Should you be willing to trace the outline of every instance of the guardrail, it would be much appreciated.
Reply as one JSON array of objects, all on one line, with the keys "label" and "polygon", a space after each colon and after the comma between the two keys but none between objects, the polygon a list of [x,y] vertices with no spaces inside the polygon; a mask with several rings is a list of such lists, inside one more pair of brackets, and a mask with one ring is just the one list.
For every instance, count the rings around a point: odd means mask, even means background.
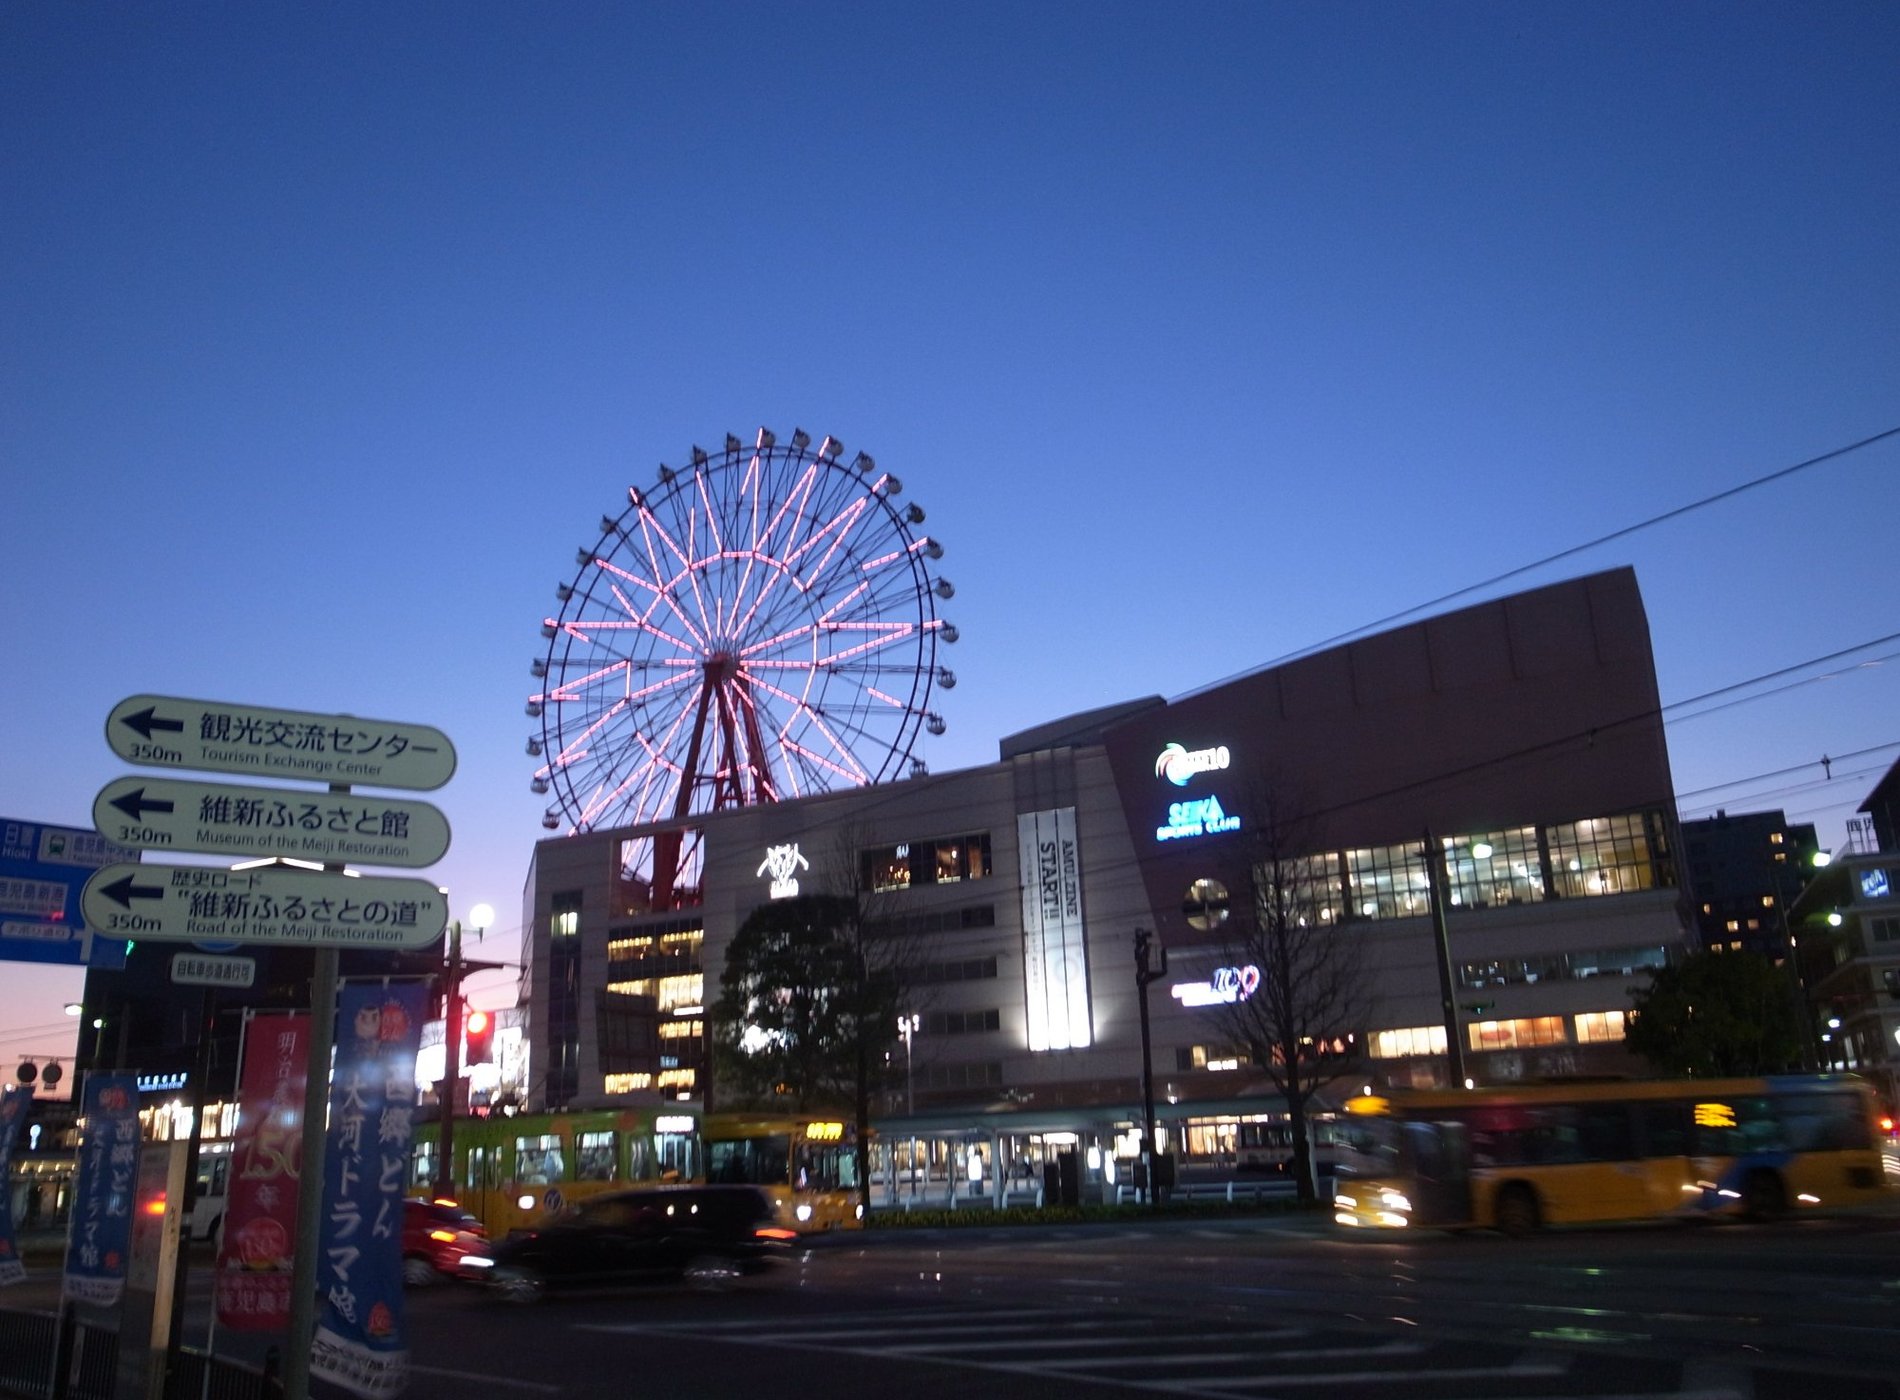
[{"label": "guardrail", "polygon": [[[0,1309],[0,1396],[34,1400],[113,1400],[117,1380],[118,1338],[114,1331],[73,1322],[62,1386],[57,1360],[60,1354],[59,1318],[53,1313]],[[190,1348],[180,1348],[168,1373],[163,1400],[283,1400],[279,1376]]]}]

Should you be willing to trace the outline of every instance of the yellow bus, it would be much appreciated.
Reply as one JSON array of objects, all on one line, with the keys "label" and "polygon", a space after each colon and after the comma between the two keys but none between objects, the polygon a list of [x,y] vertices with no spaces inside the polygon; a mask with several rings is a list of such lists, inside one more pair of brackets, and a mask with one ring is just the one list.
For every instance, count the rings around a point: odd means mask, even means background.
[{"label": "yellow bus", "polygon": [[[669,1109],[642,1107],[456,1118],[453,1131],[452,1199],[480,1219],[493,1239],[503,1239],[512,1231],[538,1226],[592,1195],[637,1184],[691,1179],[697,1170],[697,1116]],[[415,1195],[432,1194],[438,1177],[440,1122],[430,1122],[414,1128],[408,1188]]]},{"label": "yellow bus", "polygon": [[835,1118],[714,1112],[701,1121],[701,1142],[707,1184],[750,1184],[762,1187],[773,1199],[782,1225],[804,1234],[863,1225],[863,1199],[859,1186],[853,1125]]},{"label": "yellow bus", "polygon": [[1713,1080],[1575,1082],[1454,1090],[1395,1090],[1351,1099],[1334,1201],[1336,1224],[1353,1229],[1491,1228],[1516,1237],[1549,1225],[1673,1218],[1741,1217],[1768,1221],[1795,1212],[1866,1204],[1886,1194],[1877,1101],[1869,1085],[1854,1076],[1825,1075]]}]

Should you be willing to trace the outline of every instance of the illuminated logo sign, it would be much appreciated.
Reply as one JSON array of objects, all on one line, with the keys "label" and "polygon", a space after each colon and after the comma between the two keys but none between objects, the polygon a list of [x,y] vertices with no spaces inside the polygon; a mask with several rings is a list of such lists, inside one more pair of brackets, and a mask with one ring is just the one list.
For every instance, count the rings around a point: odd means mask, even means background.
[{"label": "illuminated logo sign", "polygon": [[184,1088],[188,1081],[188,1075],[183,1071],[163,1074],[138,1075],[136,1081],[140,1093],[168,1092]]},{"label": "illuminated logo sign", "polygon": [[1241,967],[1218,967],[1207,981],[1176,984],[1170,988],[1171,995],[1187,1008],[1236,1003],[1248,999],[1257,989],[1261,980],[1261,970],[1252,964]]},{"label": "illuminated logo sign", "polygon": [[836,1142],[842,1140],[844,1133],[844,1123],[833,1121],[811,1122],[806,1125],[806,1136],[808,1140]]},{"label": "illuminated logo sign", "polygon": [[1224,745],[1189,751],[1179,744],[1170,742],[1158,755],[1155,767],[1156,776],[1165,778],[1176,786],[1185,786],[1195,774],[1226,770],[1230,765],[1230,750]]},{"label": "illuminated logo sign", "polygon": [[796,873],[800,868],[809,869],[809,863],[799,850],[796,842],[769,847],[756,876],[771,875],[770,897],[774,899],[794,897],[800,892]]},{"label": "illuminated logo sign", "polygon": [[1860,883],[1862,896],[1871,899],[1884,899],[1890,896],[1891,892],[1890,878],[1886,870],[1876,868],[1860,871]]},{"label": "illuminated logo sign", "polygon": [[661,1134],[682,1134],[689,1135],[695,1131],[695,1120],[689,1115],[661,1115],[655,1118],[655,1132]]},{"label": "illuminated logo sign", "polygon": [[1167,823],[1156,828],[1156,839],[1160,842],[1233,832],[1240,828],[1240,817],[1225,813],[1217,797],[1211,797],[1174,803],[1169,806]]}]

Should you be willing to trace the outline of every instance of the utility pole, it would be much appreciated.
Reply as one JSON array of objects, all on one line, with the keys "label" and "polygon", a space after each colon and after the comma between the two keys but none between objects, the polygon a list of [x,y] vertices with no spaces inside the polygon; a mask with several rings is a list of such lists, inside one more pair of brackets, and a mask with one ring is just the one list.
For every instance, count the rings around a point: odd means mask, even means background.
[{"label": "utility pole", "polygon": [[456,1109],[455,1092],[458,1083],[462,1048],[461,943],[461,922],[457,920],[450,923],[445,968],[445,1066],[438,1088],[439,1119],[438,1154],[432,1192],[440,1199],[453,1196],[453,1133]]},{"label": "utility pole", "polygon": [[1143,1110],[1142,1155],[1145,1189],[1150,1207],[1159,1205],[1156,1184],[1155,1117],[1147,987],[1167,974],[1167,955],[1165,947],[1161,948],[1159,967],[1150,968],[1152,931],[1139,926],[1134,932],[1134,955],[1138,996],[1142,1067]]},{"label": "utility pole", "polygon": [[1424,834],[1424,853],[1426,862],[1443,1019],[1446,1032],[1449,1087],[1456,1089],[1465,1087],[1466,1077],[1446,918],[1442,848],[1428,827]]}]

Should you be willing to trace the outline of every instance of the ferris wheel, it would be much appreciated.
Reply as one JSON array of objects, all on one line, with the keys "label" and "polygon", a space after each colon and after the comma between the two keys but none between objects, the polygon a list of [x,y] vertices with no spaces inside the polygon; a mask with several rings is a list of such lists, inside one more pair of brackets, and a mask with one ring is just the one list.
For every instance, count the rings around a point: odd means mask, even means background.
[{"label": "ferris wheel", "polygon": [[729,434],[720,453],[693,447],[686,467],[661,466],[654,487],[629,487],[627,508],[601,520],[599,541],[579,549],[574,579],[557,587],[560,610],[541,624],[547,651],[531,668],[544,687],[528,699],[527,713],[542,722],[527,751],[542,760],[531,788],[552,798],[542,825],[579,831],[633,825],[873,783],[922,770],[912,753],[920,732],[942,734],[945,722],[929,707],[934,687],[953,688],[955,675],[937,663],[937,645],[956,641],[956,629],[935,612],[955,589],[929,567],[943,555],[939,542],[914,530],[926,517],[916,503],[899,503],[901,483],[861,451],[847,465],[840,442],[795,431],[786,446],[764,428],[750,445]]}]

